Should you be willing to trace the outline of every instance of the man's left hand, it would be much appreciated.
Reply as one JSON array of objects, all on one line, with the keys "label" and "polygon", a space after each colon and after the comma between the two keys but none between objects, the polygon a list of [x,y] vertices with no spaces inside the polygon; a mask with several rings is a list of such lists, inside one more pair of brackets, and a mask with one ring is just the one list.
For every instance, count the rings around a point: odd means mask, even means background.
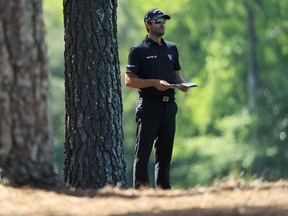
[{"label": "man's left hand", "polygon": [[189,88],[184,86],[179,86],[181,87],[177,88],[183,92],[187,92]]}]

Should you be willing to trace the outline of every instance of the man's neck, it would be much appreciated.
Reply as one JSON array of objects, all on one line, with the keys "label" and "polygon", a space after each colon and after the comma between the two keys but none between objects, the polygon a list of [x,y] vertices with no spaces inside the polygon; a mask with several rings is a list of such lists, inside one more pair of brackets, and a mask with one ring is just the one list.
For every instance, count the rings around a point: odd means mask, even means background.
[{"label": "man's neck", "polygon": [[162,45],[161,38],[160,36],[154,35],[149,34],[148,37],[152,40],[160,45]]}]

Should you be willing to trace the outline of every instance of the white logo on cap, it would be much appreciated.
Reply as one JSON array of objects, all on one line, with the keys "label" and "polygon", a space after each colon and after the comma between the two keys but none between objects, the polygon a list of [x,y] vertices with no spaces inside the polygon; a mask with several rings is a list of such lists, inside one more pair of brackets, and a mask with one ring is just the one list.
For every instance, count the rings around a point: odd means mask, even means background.
[{"label": "white logo on cap", "polygon": [[156,9],[152,11],[154,12],[152,13],[157,13],[162,14],[162,11],[158,9]]}]

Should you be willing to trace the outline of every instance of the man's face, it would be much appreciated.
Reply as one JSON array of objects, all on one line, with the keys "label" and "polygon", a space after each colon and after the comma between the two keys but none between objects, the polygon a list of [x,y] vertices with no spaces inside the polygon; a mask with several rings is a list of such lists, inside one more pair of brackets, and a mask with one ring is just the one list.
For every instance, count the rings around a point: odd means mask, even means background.
[{"label": "man's face", "polygon": [[160,37],[164,35],[165,33],[165,24],[157,24],[153,23],[152,22],[151,27],[149,32],[158,35],[156,36],[160,36]]},{"label": "man's face", "polygon": [[162,36],[165,34],[165,26],[166,20],[164,19],[159,19],[154,22],[149,23],[149,33],[152,34],[156,35],[161,37]]}]

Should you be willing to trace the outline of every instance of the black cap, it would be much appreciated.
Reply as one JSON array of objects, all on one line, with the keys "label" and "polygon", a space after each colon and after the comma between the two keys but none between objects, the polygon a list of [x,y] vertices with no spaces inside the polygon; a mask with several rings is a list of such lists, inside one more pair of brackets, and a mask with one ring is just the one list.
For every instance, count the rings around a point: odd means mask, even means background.
[{"label": "black cap", "polygon": [[155,21],[160,18],[164,18],[168,20],[171,18],[169,15],[163,13],[160,9],[156,8],[154,8],[150,10],[145,14],[144,19],[145,24],[147,22],[151,22]]}]

